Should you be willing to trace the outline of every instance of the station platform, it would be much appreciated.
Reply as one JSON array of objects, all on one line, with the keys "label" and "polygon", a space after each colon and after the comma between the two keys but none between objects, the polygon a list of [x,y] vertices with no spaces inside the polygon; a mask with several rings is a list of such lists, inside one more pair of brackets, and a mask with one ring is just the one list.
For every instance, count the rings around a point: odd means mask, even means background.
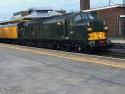
[{"label": "station platform", "polygon": [[83,54],[68,52],[54,50],[38,48],[28,47],[26,47],[18,45],[2,44],[0,42],[0,94],[125,94],[125,60],[116,58],[97,56]]},{"label": "station platform", "polygon": [[122,38],[109,38],[110,42],[111,40],[112,47],[110,48],[117,49],[121,49],[125,50],[125,37],[120,37]]},{"label": "station platform", "polygon": [[123,38],[108,38],[112,41],[110,42],[113,43],[125,44],[125,37]]}]

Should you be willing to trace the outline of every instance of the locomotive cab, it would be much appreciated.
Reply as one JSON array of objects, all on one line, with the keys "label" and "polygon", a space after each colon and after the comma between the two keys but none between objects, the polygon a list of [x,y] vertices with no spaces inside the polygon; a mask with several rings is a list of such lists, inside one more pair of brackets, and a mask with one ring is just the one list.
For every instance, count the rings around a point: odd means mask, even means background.
[{"label": "locomotive cab", "polygon": [[80,43],[76,45],[80,45],[78,46],[83,49],[86,48],[88,49],[86,50],[98,50],[99,47],[99,49],[102,48],[106,48],[106,43],[107,37],[106,33],[107,35],[108,26],[106,26],[105,22],[95,19],[90,13],[82,12],[81,12],[74,14],[71,18],[71,16],[67,18],[68,28],[69,36],[70,40],[74,40],[77,41],[77,39]]}]

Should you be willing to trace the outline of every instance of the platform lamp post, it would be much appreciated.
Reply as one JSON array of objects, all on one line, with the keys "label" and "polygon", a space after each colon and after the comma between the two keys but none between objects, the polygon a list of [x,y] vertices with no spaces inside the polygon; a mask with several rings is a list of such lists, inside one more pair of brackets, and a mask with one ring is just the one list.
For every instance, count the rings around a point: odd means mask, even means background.
[{"label": "platform lamp post", "polygon": [[111,0],[109,0],[109,7],[111,4]]},{"label": "platform lamp post", "polygon": [[113,0],[109,0],[109,6],[112,6],[110,5],[114,3],[114,1]]},{"label": "platform lamp post", "polygon": [[[124,20],[124,37],[125,35],[125,18],[123,18]],[[125,6],[125,4],[125,0],[123,0],[123,6]],[[124,10],[124,14],[122,15],[125,15],[125,7],[124,8],[123,12]]]}]

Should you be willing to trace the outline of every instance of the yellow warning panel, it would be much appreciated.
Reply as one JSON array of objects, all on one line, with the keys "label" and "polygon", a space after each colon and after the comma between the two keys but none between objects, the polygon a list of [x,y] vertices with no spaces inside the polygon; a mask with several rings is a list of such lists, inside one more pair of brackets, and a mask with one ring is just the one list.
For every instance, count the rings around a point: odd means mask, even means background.
[{"label": "yellow warning panel", "polygon": [[106,32],[91,32],[93,33],[89,33],[88,36],[88,40],[97,40],[106,39]]}]

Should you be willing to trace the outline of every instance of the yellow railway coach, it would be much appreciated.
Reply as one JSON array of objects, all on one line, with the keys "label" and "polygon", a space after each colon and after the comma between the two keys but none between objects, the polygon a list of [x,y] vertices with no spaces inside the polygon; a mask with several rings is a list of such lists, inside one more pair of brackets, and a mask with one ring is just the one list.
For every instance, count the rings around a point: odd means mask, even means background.
[{"label": "yellow railway coach", "polygon": [[17,25],[18,24],[10,24],[6,25],[0,25],[0,38],[3,39],[17,39],[18,38]]}]

